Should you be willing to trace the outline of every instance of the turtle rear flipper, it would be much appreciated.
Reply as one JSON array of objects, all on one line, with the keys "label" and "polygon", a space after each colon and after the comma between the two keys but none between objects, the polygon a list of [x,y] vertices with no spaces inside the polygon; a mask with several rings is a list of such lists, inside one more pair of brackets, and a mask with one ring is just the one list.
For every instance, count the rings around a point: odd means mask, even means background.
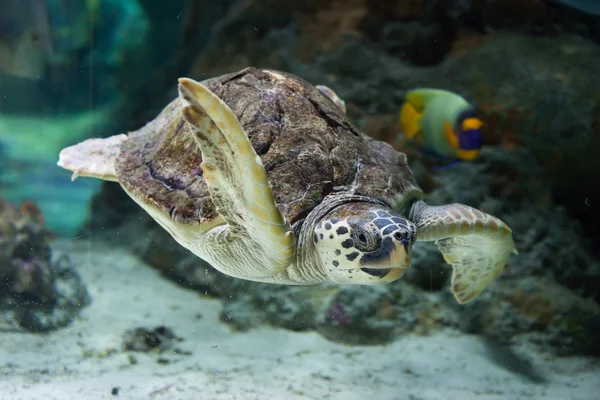
[{"label": "turtle rear flipper", "polygon": [[80,176],[88,177],[92,177],[108,181],[118,181],[117,175],[115,169],[115,159],[119,154],[120,144],[127,139],[127,135],[123,134],[119,134],[111,137],[100,139],[95,138],[86,140],[82,142],[64,149],[60,153],[57,165],[73,172],[72,179],[73,180]]},{"label": "turtle rear flipper", "polygon": [[451,290],[458,302],[462,304],[469,302],[477,297],[502,271],[511,252],[517,254],[510,229],[506,224],[499,219],[476,209],[462,204],[453,204],[441,206],[429,206],[419,200],[411,209],[411,220],[417,224],[417,239],[423,241],[434,241],[444,258],[453,268],[453,273],[451,283]]}]

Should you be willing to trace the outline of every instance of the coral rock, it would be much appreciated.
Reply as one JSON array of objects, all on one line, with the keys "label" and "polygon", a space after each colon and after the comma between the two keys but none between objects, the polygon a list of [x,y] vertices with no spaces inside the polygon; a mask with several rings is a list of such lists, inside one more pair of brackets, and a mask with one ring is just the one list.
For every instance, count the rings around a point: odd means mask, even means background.
[{"label": "coral rock", "polygon": [[21,328],[33,331],[45,331],[62,327],[70,323],[79,312],[80,308],[89,303],[89,296],[80,278],[72,268],[66,256],[53,261],[49,244],[53,236],[45,227],[42,213],[33,202],[25,202],[18,208],[0,198],[0,323],[6,327],[17,329]]}]

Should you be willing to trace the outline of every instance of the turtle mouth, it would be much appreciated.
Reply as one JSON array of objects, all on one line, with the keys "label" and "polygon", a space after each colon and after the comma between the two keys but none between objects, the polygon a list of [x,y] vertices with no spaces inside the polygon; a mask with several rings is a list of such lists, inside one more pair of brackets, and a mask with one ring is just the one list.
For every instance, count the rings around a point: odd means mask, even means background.
[{"label": "turtle mouth", "polygon": [[410,266],[411,262],[411,249],[403,244],[402,242],[398,243],[388,237],[384,239],[379,249],[373,252],[365,253],[361,258],[360,262],[362,271],[370,275],[380,277],[384,277],[393,269],[407,270]]},{"label": "turtle mouth", "polygon": [[390,268],[376,269],[378,268],[361,268],[360,270],[368,274],[373,276],[382,278],[386,276],[392,269]]}]

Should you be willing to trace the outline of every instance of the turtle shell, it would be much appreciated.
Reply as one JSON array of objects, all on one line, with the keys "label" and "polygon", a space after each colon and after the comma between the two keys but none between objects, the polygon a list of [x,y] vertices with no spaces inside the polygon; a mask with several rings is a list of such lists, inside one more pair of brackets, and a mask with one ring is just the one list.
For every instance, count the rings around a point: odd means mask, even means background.
[{"label": "turtle shell", "polygon": [[[256,152],[262,159],[277,206],[291,224],[301,220],[328,195],[343,192],[375,198],[395,209],[400,209],[407,199],[422,195],[407,164],[406,156],[385,143],[359,133],[339,108],[318,89],[298,77],[277,71],[263,70],[250,67],[238,72],[203,81],[206,86],[229,106],[247,133]],[[121,184],[137,199],[154,205],[177,221],[187,224],[208,223],[218,217],[200,167],[202,156],[180,112],[180,100],[175,98],[155,119],[139,130],[128,134],[128,138],[121,146],[116,168]]]}]

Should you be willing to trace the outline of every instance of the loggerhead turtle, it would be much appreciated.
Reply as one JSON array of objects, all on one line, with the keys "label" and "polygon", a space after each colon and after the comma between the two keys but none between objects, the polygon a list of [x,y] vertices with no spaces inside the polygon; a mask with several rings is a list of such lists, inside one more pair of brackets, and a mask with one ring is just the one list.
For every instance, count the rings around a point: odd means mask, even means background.
[{"label": "loggerhead turtle", "polygon": [[91,139],[61,150],[58,165],[74,172],[73,177],[88,176],[116,182],[180,244],[227,275],[254,281],[298,285],[328,282],[351,284],[377,284],[395,281],[411,266],[411,247],[416,240],[435,241],[444,258],[453,268],[451,289],[459,304],[471,301],[502,271],[511,252],[516,253],[510,228],[497,218],[465,205],[457,204],[430,206],[421,201],[422,194],[407,164],[406,156],[385,143],[362,134],[353,127],[340,107],[344,103],[328,88],[314,86],[290,74],[267,69],[246,68],[239,72],[199,82],[186,78],[179,79],[179,95],[152,121],[137,131],[101,139]]}]

